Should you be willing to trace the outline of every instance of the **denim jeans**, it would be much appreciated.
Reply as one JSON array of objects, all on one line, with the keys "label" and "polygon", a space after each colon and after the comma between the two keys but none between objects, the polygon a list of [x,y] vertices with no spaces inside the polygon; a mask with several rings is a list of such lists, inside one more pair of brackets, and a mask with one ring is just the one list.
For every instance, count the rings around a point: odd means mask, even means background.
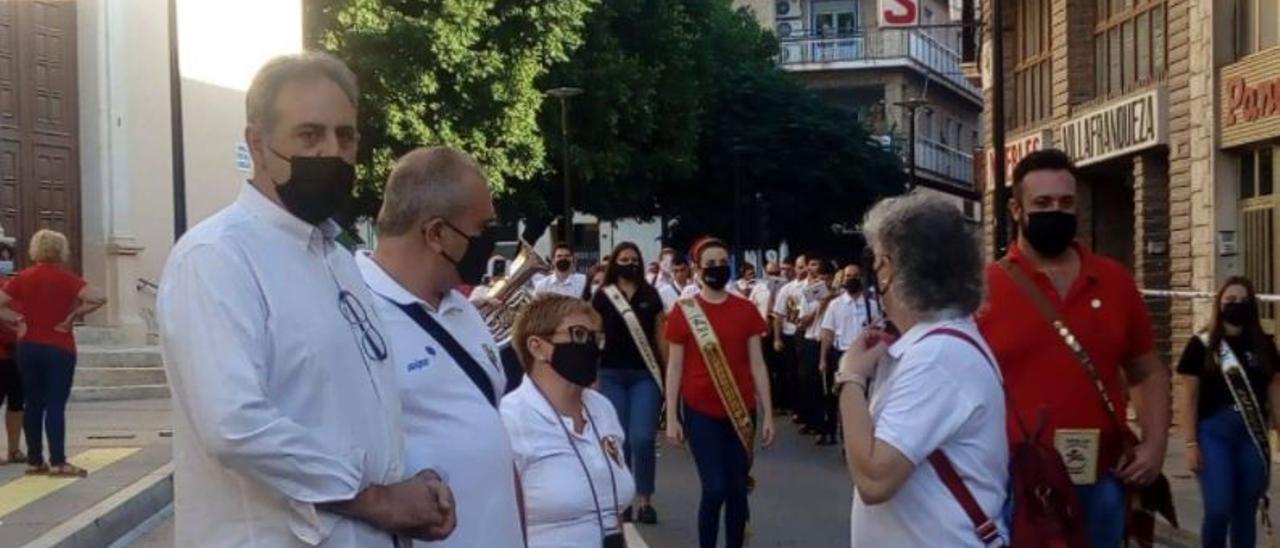
[{"label": "denim jeans", "polygon": [[1201,531],[1203,546],[1212,548],[1225,547],[1229,536],[1231,547],[1254,547],[1256,540],[1256,517],[1259,504],[1267,485],[1266,464],[1256,447],[1239,412],[1230,407],[1224,407],[1205,417],[1201,417],[1197,425],[1197,436],[1202,458],[1199,480],[1204,506],[1204,518]]},{"label": "denim jeans", "polygon": [[1090,546],[1096,548],[1120,548],[1124,546],[1126,511],[1125,489],[1123,483],[1117,478],[1111,475],[1104,475],[1097,483],[1090,485],[1081,485],[1076,487],[1077,497],[1084,513]]},{"label": "denim jeans", "polygon": [[682,410],[685,434],[696,465],[702,489],[698,515],[698,535],[700,548],[716,548],[721,511],[723,507],[726,535],[726,548],[741,548],[744,544],[745,527],[749,518],[748,493],[748,456],[729,419],[706,416],[685,405]]},{"label": "denim jeans", "polygon": [[599,389],[612,403],[625,432],[624,452],[627,464],[634,474],[637,495],[648,496],[654,493],[656,448],[655,441],[661,407],[662,393],[649,370],[621,369],[601,369]]},{"label": "denim jeans", "polygon": [[32,343],[20,343],[17,348],[19,366],[25,394],[25,428],[28,451],[28,462],[31,466],[44,464],[43,453],[43,434],[47,431],[50,458],[49,463],[56,466],[66,464],[65,441],[66,430],[65,409],[70,394],[76,361],[76,355],[50,346]]}]

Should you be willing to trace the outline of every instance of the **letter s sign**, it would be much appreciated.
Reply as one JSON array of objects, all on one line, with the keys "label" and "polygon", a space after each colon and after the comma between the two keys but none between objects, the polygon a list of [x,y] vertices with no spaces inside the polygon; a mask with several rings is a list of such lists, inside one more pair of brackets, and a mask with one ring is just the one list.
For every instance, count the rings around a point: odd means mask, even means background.
[{"label": "letter s sign", "polygon": [[910,27],[919,25],[919,8],[916,0],[879,0],[879,22],[881,27]]}]

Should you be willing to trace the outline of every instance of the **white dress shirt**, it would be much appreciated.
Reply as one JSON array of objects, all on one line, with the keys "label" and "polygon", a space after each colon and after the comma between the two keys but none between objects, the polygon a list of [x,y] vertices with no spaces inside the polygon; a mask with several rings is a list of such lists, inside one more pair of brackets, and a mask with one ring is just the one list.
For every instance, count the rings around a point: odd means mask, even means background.
[{"label": "white dress shirt", "polygon": [[540,279],[534,286],[534,295],[555,294],[582,299],[586,289],[588,281],[585,275],[580,273],[571,273],[561,278],[561,273],[557,272]]},{"label": "white dress shirt", "polygon": [[915,325],[891,346],[875,373],[869,405],[876,439],[899,450],[916,468],[890,501],[875,505],[866,505],[855,491],[851,517],[852,547],[925,546],[982,547],[970,520],[926,459],[939,447],[945,452],[984,512],[996,521],[1005,539],[1009,538],[1001,516],[1008,476],[1008,451],[1004,398],[997,371],[975,347],[951,335],[924,336],[936,329],[944,326],[967,333],[991,355],[974,322],[967,317]]},{"label": "white dress shirt", "polygon": [[788,303],[794,301],[798,304],[802,297],[799,293],[805,282],[801,280],[797,279],[787,283],[780,288],[777,296],[774,300],[774,307],[773,311],[774,315],[783,320],[783,326],[782,330],[784,335],[789,337],[795,335],[798,330],[798,326],[794,323],[787,320],[788,314]]},{"label": "white dress shirt", "polygon": [[767,282],[757,282],[754,286],[748,297],[755,305],[761,316],[767,323],[769,319],[769,306],[772,293]]},{"label": "white dress shirt", "polygon": [[[572,418],[559,416],[538,390],[534,382],[528,380],[502,400],[501,411],[511,437],[522,482],[528,523],[530,548],[570,548],[599,546],[604,535],[600,528],[601,518],[608,533],[619,532],[618,507],[628,506],[634,496],[634,481],[621,452],[625,436],[613,406],[602,394],[590,389],[583,390],[583,403],[591,418],[581,434],[574,432]],[[590,484],[583,470],[583,462],[590,471]],[[574,445],[570,446],[565,433],[567,427]],[[575,445],[582,457],[581,463],[573,450]],[[592,501],[592,486],[598,500]],[[597,505],[604,516],[598,518]]]},{"label": "white dress shirt", "polygon": [[[247,184],[234,203],[187,232],[172,251],[161,278],[157,308],[164,361],[174,401],[174,440],[176,541],[177,546],[392,546],[392,536],[363,523],[318,510],[318,504],[350,500],[370,485],[395,483],[405,478],[400,404],[391,360],[385,356],[385,333],[374,311],[374,303],[348,251],[334,242],[339,227],[328,221],[321,230],[292,216]],[[346,292],[346,307],[340,306],[340,291]]]},{"label": "white dress shirt", "polygon": [[670,314],[670,313],[679,299],[694,296],[697,292],[697,285],[694,283],[688,283],[682,287],[677,287],[675,280],[665,283],[661,283],[656,287],[664,304],[664,313]]},{"label": "white dress shirt", "polygon": [[875,322],[878,318],[874,308],[867,300],[865,295],[861,294],[857,297],[853,297],[846,291],[842,291],[842,295],[831,302],[821,320],[820,326],[823,331],[831,331],[833,335],[832,347],[840,352],[845,352],[864,329]]},{"label": "white dress shirt", "polygon": [[363,278],[375,295],[375,308],[385,324],[388,342],[392,346],[404,415],[406,468],[411,474],[431,468],[444,477],[454,493],[457,506],[457,528],[445,541],[433,543],[418,542],[417,546],[520,546],[523,541],[514,477],[514,457],[505,427],[498,413],[445,348],[396,305],[421,306],[462,345],[489,376],[491,394],[501,395],[507,384],[494,339],[475,306],[456,291],[448,293],[435,311],[393,279],[365,252],[360,252],[356,260]]},{"label": "white dress shirt", "polygon": [[[823,289],[818,287],[822,282],[815,282],[801,287],[798,291],[801,300],[800,313],[800,318],[821,313],[821,306],[833,290],[829,288]],[[805,339],[812,341],[820,341],[821,327],[821,317],[815,316],[804,332]]]}]

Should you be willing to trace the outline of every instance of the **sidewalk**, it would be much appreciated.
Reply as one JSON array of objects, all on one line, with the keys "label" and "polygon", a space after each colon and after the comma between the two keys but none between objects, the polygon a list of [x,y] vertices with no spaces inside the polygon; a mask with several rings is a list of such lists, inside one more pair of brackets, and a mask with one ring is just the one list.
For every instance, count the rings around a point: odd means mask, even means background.
[{"label": "sidewalk", "polygon": [[[1173,538],[1166,537],[1165,546],[1190,547],[1199,547],[1199,530],[1203,517],[1203,509],[1198,482],[1187,468],[1185,456],[1185,440],[1176,429],[1170,435],[1164,471],[1171,483],[1178,516],[1182,530]],[[1276,478],[1280,468],[1279,463],[1273,462],[1270,485],[1268,491],[1272,501],[1280,500],[1280,478]],[[1273,523],[1280,524],[1280,510],[1273,504],[1270,512]],[[1261,548],[1265,547],[1265,533],[1259,524],[1257,547]]]},{"label": "sidewalk", "polygon": [[25,467],[20,465],[0,466],[0,546],[11,547],[22,546],[67,523],[170,462],[171,454],[169,435],[171,431],[170,402],[166,400],[151,400],[102,402],[72,402],[68,408],[67,453],[73,463],[90,470],[90,475],[83,479],[24,476]]}]

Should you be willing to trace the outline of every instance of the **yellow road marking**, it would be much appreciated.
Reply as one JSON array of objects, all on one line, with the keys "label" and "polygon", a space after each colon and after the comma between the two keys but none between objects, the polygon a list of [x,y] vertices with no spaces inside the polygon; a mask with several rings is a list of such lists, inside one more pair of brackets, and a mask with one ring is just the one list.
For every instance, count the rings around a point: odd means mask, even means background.
[{"label": "yellow road marking", "polygon": [[[23,476],[0,487],[0,518],[45,497],[75,482],[81,478],[67,478],[43,476]],[[140,448],[98,448],[87,450],[71,458],[69,462],[92,473],[136,453]]]}]

